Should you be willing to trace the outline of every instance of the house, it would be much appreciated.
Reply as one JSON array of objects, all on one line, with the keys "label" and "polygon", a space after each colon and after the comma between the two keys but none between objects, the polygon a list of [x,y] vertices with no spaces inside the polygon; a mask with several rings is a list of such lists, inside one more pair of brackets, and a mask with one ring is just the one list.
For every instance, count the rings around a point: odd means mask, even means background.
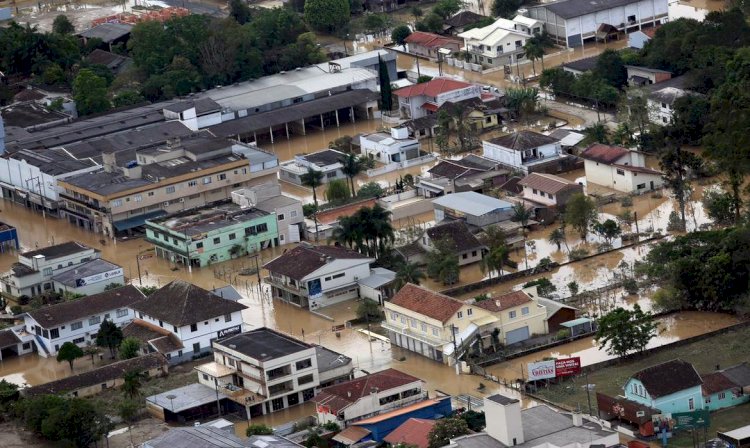
[{"label": "house", "polygon": [[301,201],[285,195],[281,194],[281,185],[277,182],[273,182],[239,190],[232,192],[232,201],[243,207],[254,207],[267,213],[275,215],[278,238],[274,245],[281,245],[299,242],[304,224],[304,216]]},{"label": "house", "polygon": [[497,335],[498,340],[506,346],[524,341],[534,336],[548,333],[548,319],[547,308],[538,299],[536,288],[532,287],[520,291],[516,291],[493,297],[489,297],[483,300],[474,302],[474,306],[485,311],[496,319],[491,326],[499,331]]},{"label": "house", "polygon": [[416,187],[420,195],[426,198],[436,197],[457,192],[472,191],[481,192],[500,185],[507,180],[508,170],[500,168],[497,162],[474,154],[470,154],[458,160],[442,159],[425,173],[417,177]]},{"label": "house", "polygon": [[464,32],[466,28],[484,21],[489,18],[488,17],[469,10],[465,10],[457,13],[444,21],[444,33],[451,35],[456,35]]},{"label": "house", "polygon": [[24,355],[33,352],[35,348],[34,340],[35,336],[28,332],[25,326],[23,324],[0,330],[0,361],[12,357]]},{"label": "house", "polygon": [[652,366],[637,372],[628,379],[623,388],[625,398],[652,408],[659,409],[662,414],[671,414],[675,412],[687,412],[702,409],[703,405],[703,380],[691,363],[679,359],[675,359],[656,365]]},{"label": "house", "polygon": [[324,184],[335,179],[345,179],[346,177],[342,170],[343,167],[342,160],[346,157],[344,153],[333,149],[326,149],[310,154],[304,154],[296,155],[293,160],[283,162],[280,167],[279,180],[286,181],[298,185],[302,185],[302,177],[307,173],[309,168],[320,172],[324,175],[322,181]]},{"label": "house", "polygon": [[177,120],[190,129],[194,131],[222,123],[222,106],[211,98],[198,98],[193,100],[186,100],[171,104],[166,105],[163,110],[163,114],[167,120]]},{"label": "house", "polygon": [[543,22],[518,15],[512,20],[500,18],[490,25],[479,28],[474,28],[457,35],[464,39],[464,50],[472,56],[470,62],[481,65],[486,68],[505,66],[510,66],[521,61],[524,57],[523,47],[528,39],[534,34],[540,34],[544,28]]},{"label": "house", "polygon": [[75,269],[88,262],[100,258],[100,252],[82,243],[72,241],[34,250],[23,252],[18,255],[18,262],[11,265],[11,269],[0,278],[5,293],[15,297],[26,296],[31,297],[54,290],[53,276]]},{"label": "house", "polygon": [[640,30],[635,31],[628,34],[628,48],[639,49],[637,50],[643,49],[646,44],[653,39],[659,27],[652,27],[650,28],[644,28]]},{"label": "house", "polygon": [[102,23],[77,34],[81,39],[85,46],[90,39],[94,39],[109,50],[111,52],[114,46],[121,43],[124,44],[129,40],[133,26],[125,23]]},{"label": "house", "polygon": [[452,79],[438,77],[426,82],[396,90],[392,93],[398,98],[401,118],[408,119],[416,119],[437,112],[439,107],[447,101],[459,101],[470,98],[481,98],[481,87]]},{"label": "house", "polygon": [[484,228],[505,221],[509,221],[513,216],[513,204],[496,198],[470,191],[451,194],[439,197],[433,200],[436,222],[440,223],[444,220],[461,220],[473,228]]},{"label": "house", "polygon": [[148,219],[145,224],[146,240],[154,245],[156,255],[173,263],[180,263],[185,266],[200,267],[244,256],[277,245],[279,239],[276,215],[254,207],[243,208],[233,200],[223,200],[204,206],[186,210],[160,217]]},{"label": "house", "polygon": [[142,228],[148,219],[230,198],[233,190],[275,180],[279,162],[275,155],[261,151],[251,145],[216,137],[206,130],[185,137],[135,150],[135,154],[125,151],[102,153],[103,170],[68,177],[57,181],[64,201],[64,212],[85,221],[81,223],[88,229],[112,237],[117,234],[129,234],[138,228]]},{"label": "house", "polygon": [[631,87],[644,86],[659,83],[671,79],[672,73],[668,71],[647,67],[640,66],[626,65],[628,83]]},{"label": "house", "polygon": [[[258,416],[268,414],[312,400],[321,382],[337,381],[330,373],[340,375],[341,371],[328,369],[327,377],[320,371],[316,347],[287,335],[267,328],[261,328],[236,335],[224,339],[213,341],[214,360],[196,367],[200,383],[221,392],[242,408],[248,420]],[[353,368],[350,358],[342,357],[342,362],[339,367],[345,371],[343,378],[351,378]]]},{"label": "house", "polygon": [[243,329],[242,311],[248,307],[237,302],[223,299],[209,291],[181,280],[174,280],[143,299],[129,306],[135,311],[136,318],[131,325],[144,327],[151,329],[159,328],[169,332],[166,338],[151,339],[144,341],[150,345],[150,349],[161,352],[173,363],[189,360],[211,351],[213,340],[225,338],[233,334],[240,333]]},{"label": "house", "polygon": [[597,56],[593,56],[572,61],[564,63],[561,66],[564,71],[571,73],[576,76],[579,76],[584,73],[592,71],[596,68],[599,59],[599,55],[595,55]]},{"label": "house", "polygon": [[540,172],[557,171],[566,155],[562,153],[560,141],[552,137],[528,130],[523,130],[507,135],[487,140],[482,142],[483,148],[483,156],[487,158],[498,162],[507,168],[521,170],[525,174],[532,172]]},{"label": "house", "polygon": [[650,121],[655,124],[664,126],[672,122],[676,101],[680,98],[690,95],[700,96],[701,95],[686,88],[686,74],[655,85],[648,86],[647,103],[648,113]]},{"label": "house", "polygon": [[435,420],[431,420],[415,418],[410,418],[389,434],[383,440],[392,446],[412,446],[418,448],[428,448],[428,436],[435,424]]},{"label": "house", "polygon": [[334,422],[342,427],[346,427],[359,420],[377,415],[421,401],[427,396],[426,385],[424,381],[395,369],[391,368],[322,389],[313,400],[316,405],[317,418],[320,423]]},{"label": "house", "polygon": [[121,387],[124,383],[124,374],[131,372],[138,372],[145,378],[164,376],[168,374],[168,364],[163,355],[156,353],[119,361],[65,378],[49,382],[22,390],[24,395],[28,396],[45,395],[62,395],[70,397],[85,397],[95,395],[104,390]]},{"label": "house", "polygon": [[371,268],[370,276],[358,280],[360,296],[374,301],[381,305],[393,295],[393,286],[396,276],[396,272],[380,267]]},{"label": "house", "polygon": [[370,276],[370,266],[375,260],[359,253],[342,247],[332,246],[315,246],[305,243],[287,251],[264,266],[270,275],[264,279],[271,287],[272,296],[312,310],[358,297],[359,289],[357,281]]},{"label": "house", "polygon": [[94,343],[102,321],[108,320],[119,326],[123,326],[134,319],[134,313],[129,309],[133,304],[143,299],[144,295],[134,286],[129,285],[105,291],[101,293],[29,311],[24,316],[24,324],[27,332],[36,336],[34,342],[41,357],[55,356],[62,345],[66,342],[72,342],[82,347]]},{"label": "house", "polygon": [[746,362],[727,368],[718,370],[701,376],[703,381],[702,389],[703,397],[703,408],[712,411],[745,403],[750,401],[750,370],[750,365]]},{"label": "house", "polygon": [[420,419],[432,421],[450,416],[453,412],[451,401],[452,397],[448,396],[439,396],[436,398],[430,398],[374,416],[358,421],[348,428],[358,428],[361,430],[367,431],[368,435],[364,440],[380,443],[394,431],[410,419]]},{"label": "house", "polygon": [[445,244],[457,255],[459,267],[476,262],[481,261],[488,249],[476,237],[469,229],[466,223],[461,220],[453,220],[426,229],[419,241],[420,246],[424,251],[429,252],[435,250],[438,244]]},{"label": "house", "polygon": [[391,128],[390,133],[380,132],[368,134],[364,134],[360,136],[360,142],[361,154],[384,164],[397,163],[405,162],[420,157],[420,144],[418,140],[410,137],[408,128],[404,127],[399,127],[395,128]]},{"label": "house", "polygon": [[440,50],[449,50],[450,53],[458,53],[461,49],[462,41],[453,37],[445,36],[427,32],[417,31],[413,31],[405,40],[409,53],[431,59],[441,59],[441,55]]},{"label": "house", "polygon": [[124,285],[125,283],[123,267],[102,259],[97,258],[52,277],[53,285],[53,289],[64,296],[69,294],[76,295],[91,295],[100,293],[112,285]]},{"label": "house", "polygon": [[88,55],[85,59],[87,63],[95,65],[102,65],[107,67],[111,71],[114,76],[116,76],[123,72],[132,66],[133,62],[131,58],[97,48]]},{"label": "house", "polygon": [[595,143],[586,148],[579,156],[583,158],[587,184],[595,184],[626,193],[642,193],[659,189],[663,186],[662,172],[645,167],[645,157],[643,153],[619,147]]},{"label": "house", "polygon": [[576,320],[576,313],[577,309],[571,306],[565,304],[558,300],[555,300],[542,297],[536,297],[537,302],[546,308],[547,315],[546,319],[547,325],[547,332],[550,334],[555,334],[566,327],[561,324]]},{"label": "house", "polygon": [[583,187],[576,183],[555,175],[540,173],[531,173],[519,182],[523,189],[522,197],[527,200],[542,204],[550,207],[559,208],[563,208],[572,195],[576,194],[583,193]]},{"label": "house", "polygon": [[585,139],[585,135],[580,132],[577,132],[571,129],[562,128],[558,128],[548,134],[551,137],[560,140],[560,143],[563,150],[570,153],[579,143]]},{"label": "house", "polygon": [[545,405],[540,405],[522,410],[520,400],[496,394],[484,399],[483,409],[487,421],[494,423],[485,428],[484,432],[457,437],[450,440],[449,448],[504,448],[509,447],[532,448],[538,447],[555,448],[573,447],[582,448],[618,447],[620,441],[618,432],[606,428],[596,421],[585,419],[580,412],[568,413],[558,412]]},{"label": "house", "polygon": [[594,2],[587,0],[559,0],[554,2],[528,8],[526,16],[539,20],[544,22],[547,33],[557,44],[570,48],[583,46],[587,42],[594,41],[598,30],[602,24],[607,24],[618,31],[627,33],[647,27],[653,27],[668,21],[668,0],[602,0]]}]

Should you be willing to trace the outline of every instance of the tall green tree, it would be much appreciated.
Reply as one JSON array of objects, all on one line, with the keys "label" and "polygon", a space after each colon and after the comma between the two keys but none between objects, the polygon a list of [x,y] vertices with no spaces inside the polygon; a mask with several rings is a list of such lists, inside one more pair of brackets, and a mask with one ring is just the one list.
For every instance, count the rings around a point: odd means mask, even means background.
[{"label": "tall green tree", "polygon": [[667,138],[667,146],[661,151],[659,161],[661,169],[664,174],[665,185],[671,190],[679,205],[681,225],[683,231],[686,227],[686,204],[692,191],[689,179],[690,174],[700,169],[702,165],[702,161],[700,157],[691,152],[683,150],[680,145],[680,137],[674,135],[674,129],[668,131],[673,135]]},{"label": "tall green tree", "polygon": [[124,338],[122,331],[114,322],[106,318],[101,324],[96,336],[96,344],[100,347],[109,349],[112,358],[115,357],[116,350],[119,346]]},{"label": "tall green tree", "polygon": [[79,115],[88,115],[103,112],[109,109],[111,105],[108,97],[106,80],[98,76],[91,70],[85,68],[80,70],[73,83],[73,94]]},{"label": "tall green tree", "polygon": [[622,232],[619,223],[612,219],[608,219],[603,222],[595,222],[592,227],[594,232],[598,235],[604,238],[605,242],[608,246],[612,245],[613,240],[620,236]]},{"label": "tall green tree", "polygon": [[561,251],[561,244],[567,244],[565,231],[563,227],[558,227],[551,232],[548,238],[548,242],[556,245],[558,251]]},{"label": "tall green tree", "polygon": [[363,230],[358,219],[354,216],[345,216],[340,218],[337,226],[333,231],[333,240],[339,244],[361,252],[363,251],[363,243],[364,237],[362,233]]},{"label": "tall green tree", "polygon": [[523,53],[526,58],[532,62],[532,66],[534,77],[536,74],[535,61],[539,59],[543,59],[544,49],[536,39],[531,38],[526,40],[526,42],[523,47]]},{"label": "tall green tree", "polygon": [[420,266],[416,262],[403,261],[397,265],[394,287],[397,290],[399,290],[408,283],[419,285],[425,276]]},{"label": "tall green tree", "polygon": [[518,10],[523,3],[523,0],[493,0],[492,7],[491,6],[493,16],[509,19],[513,18],[516,14]]},{"label": "tall green tree", "polygon": [[344,202],[348,200],[350,196],[350,191],[349,186],[347,181],[343,179],[333,179],[328,182],[325,194],[327,201],[335,203],[338,202]]},{"label": "tall green tree", "polygon": [[139,356],[140,351],[141,347],[141,343],[138,339],[131,337],[127,337],[122,340],[119,346],[119,355],[120,359],[130,359]]},{"label": "tall green tree", "polygon": [[52,29],[54,33],[65,35],[75,33],[75,28],[66,15],[60,14],[53,19]]},{"label": "tall green tree", "polygon": [[123,376],[123,381],[122,390],[125,395],[131,398],[137,397],[140,393],[142,385],[141,381],[144,377],[142,373],[136,370],[132,370],[127,372]]},{"label": "tall green tree", "polygon": [[316,170],[309,166],[307,172],[301,175],[301,183],[306,186],[312,189],[314,205],[317,207],[318,205],[316,189],[323,184],[323,172]]},{"label": "tall green tree", "polygon": [[461,10],[463,5],[461,0],[439,0],[433,8],[433,12],[438,15],[444,19],[446,19],[452,16]]},{"label": "tall green tree", "polygon": [[649,341],[656,335],[657,325],[654,321],[651,313],[643,311],[638,304],[634,304],[632,311],[618,307],[600,318],[597,322],[597,331],[595,337],[596,342],[611,355],[617,357],[623,357],[632,352],[642,352],[646,347]]},{"label": "tall green tree", "polygon": [[612,49],[608,48],[599,55],[596,65],[594,69],[594,74],[602,79],[611,86],[617,89],[622,89],[627,83],[627,70],[619,52]]},{"label": "tall green tree", "polygon": [[564,223],[570,226],[578,232],[582,240],[585,240],[591,226],[597,219],[598,215],[595,202],[590,198],[581,193],[578,193],[571,196],[566,206],[564,217]]},{"label": "tall green tree", "polygon": [[459,267],[458,256],[451,246],[450,242],[446,241],[433,241],[434,248],[427,255],[427,274],[432,278],[441,282],[445,285],[455,284],[459,281],[460,271]]},{"label": "tall green tree", "polygon": [[238,24],[243,25],[250,21],[252,12],[250,8],[244,0],[229,0],[229,14]]},{"label": "tall green tree", "polygon": [[492,272],[497,272],[499,276],[503,276],[503,265],[507,263],[510,251],[507,246],[498,246],[491,249],[482,259],[480,263],[480,268],[483,273],[489,273],[491,279],[492,276]]},{"label": "tall green tree", "polygon": [[118,407],[118,414],[123,422],[127,424],[130,441],[130,446],[136,446],[133,441],[132,426],[138,419],[141,409],[140,403],[132,399],[128,399],[121,402]]},{"label": "tall green tree", "polygon": [[382,110],[390,112],[393,108],[393,102],[391,84],[387,66],[380,56],[378,56],[379,65],[378,68]]},{"label": "tall green tree", "polygon": [[402,46],[405,51],[406,49],[406,44],[405,39],[411,34],[411,30],[408,26],[404,25],[399,25],[392,30],[391,36],[391,40],[395,43]]},{"label": "tall green tree", "polygon": [[347,153],[341,162],[342,162],[342,166],[341,170],[347,177],[349,181],[351,188],[351,196],[354,197],[356,196],[356,192],[354,178],[364,170],[364,165],[360,159],[356,154],[352,153]]},{"label": "tall green tree", "polygon": [[79,358],[84,356],[83,350],[77,345],[72,342],[65,342],[58,351],[56,358],[58,362],[67,361],[69,364],[72,373],[73,370],[73,364],[75,360]]},{"label": "tall green tree", "polygon": [[304,8],[304,19],[310,27],[316,30],[328,33],[333,33],[340,29],[348,23],[350,19],[350,5],[348,0],[306,0]]}]

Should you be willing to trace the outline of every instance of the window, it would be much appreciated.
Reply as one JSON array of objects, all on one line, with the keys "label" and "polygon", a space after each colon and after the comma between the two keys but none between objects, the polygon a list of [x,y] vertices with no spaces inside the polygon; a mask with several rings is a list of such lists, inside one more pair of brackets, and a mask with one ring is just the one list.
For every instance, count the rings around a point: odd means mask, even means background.
[{"label": "window", "polygon": [[117,199],[112,201],[112,207],[116,208],[117,207],[121,207],[123,202],[122,201],[121,199]]},{"label": "window", "polygon": [[536,189],[532,189],[534,195],[535,193],[535,195],[539,193],[538,192]]},{"label": "window", "polygon": [[522,315],[528,315],[529,313],[529,308],[527,307],[523,307],[522,310]]},{"label": "window", "polygon": [[235,233],[231,233],[231,235],[230,233],[228,237],[229,239],[230,240],[234,240],[236,239],[236,235]]},{"label": "window", "polygon": [[178,328],[175,326],[173,326],[173,331],[174,333],[178,333]]},{"label": "window", "polygon": [[200,352],[201,349],[200,344],[201,343],[197,342],[193,344],[193,352],[196,353]]},{"label": "window", "polygon": [[231,314],[225,314],[224,317],[224,321],[227,322],[231,322],[232,318]]},{"label": "window", "polygon": [[462,319],[463,317],[463,311],[458,311],[457,313],[457,317],[458,319]]},{"label": "window", "polygon": [[311,367],[312,365],[311,359],[304,359],[306,360],[297,361],[295,365],[296,369],[297,370],[301,370],[306,369]]},{"label": "window", "polygon": [[199,249],[203,248],[203,242],[200,242],[196,243],[196,248]]},{"label": "window", "polygon": [[195,187],[197,185],[197,181],[195,180],[193,180],[188,182],[188,187]]},{"label": "window", "polygon": [[621,169],[617,169],[616,171],[618,175],[620,175],[624,176],[625,174],[624,170]]},{"label": "window", "polygon": [[197,330],[197,324],[194,323],[190,325],[190,328],[191,332],[196,332]]},{"label": "window", "polygon": [[552,194],[548,193],[548,197],[551,199],[554,199],[554,196]]},{"label": "window", "polygon": [[406,324],[406,320],[404,316],[401,316],[401,320],[400,318],[402,324]]},{"label": "window", "polygon": [[88,322],[89,326],[91,326],[99,324],[101,321],[101,317],[99,316],[94,316],[90,318],[89,318]]},{"label": "window", "polygon": [[211,177],[204,177],[202,181],[204,185],[211,184],[212,182],[212,181]]},{"label": "window", "polygon": [[154,196],[154,192],[153,191],[149,191],[147,194],[148,197],[150,197]]},{"label": "window", "polygon": [[169,186],[165,188],[167,194],[170,194],[175,192],[175,186]]},{"label": "window", "polygon": [[84,342],[85,340],[85,338],[83,337],[78,337],[80,338],[76,338],[71,341],[75,344],[79,344]]},{"label": "window", "polygon": [[213,238],[213,244],[219,244],[220,242],[220,237],[217,237]]},{"label": "window", "polygon": [[516,311],[510,311],[509,314],[509,318],[512,319],[516,318],[516,313],[517,315]]},{"label": "window", "polygon": [[312,373],[307,375],[305,375],[298,378],[298,385],[308,384],[308,383],[312,382],[314,378]]},{"label": "window", "polygon": [[492,64],[492,59],[488,58],[487,61],[488,64]]},{"label": "window", "polygon": [[290,213],[291,218],[293,218],[297,217],[297,212],[296,210],[292,210]]},{"label": "window", "polygon": [[718,395],[718,399],[721,400],[725,399],[726,397],[726,393],[724,392],[720,392]]},{"label": "window", "polygon": [[439,332],[437,328],[433,328],[432,330],[433,336],[438,336],[439,334]]},{"label": "window", "polygon": [[79,322],[73,322],[70,327],[71,331],[73,331],[81,329],[83,325],[82,326],[82,321],[77,321]]},{"label": "window", "polygon": [[694,398],[689,398],[688,401],[688,407],[690,411],[694,410],[695,408]]},{"label": "window", "polygon": [[161,320],[159,320],[159,326],[163,328],[163,321]]},{"label": "window", "polygon": [[141,202],[142,200],[142,194],[138,194],[133,197],[133,198],[135,202]]},{"label": "window", "polygon": [[222,180],[226,180],[227,177],[225,173],[224,173],[217,175],[217,179],[220,181]]},{"label": "window", "polygon": [[285,219],[285,215],[284,214],[281,214],[277,215],[278,222],[279,221],[283,221]]},{"label": "window", "polygon": [[260,233],[268,231],[268,227],[266,223],[261,223],[256,226],[256,229],[257,233]]},{"label": "window", "polygon": [[398,313],[392,312],[391,313],[391,320],[395,320],[394,321],[398,320]]},{"label": "window", "polygon": [[416,328],[417,326],[417,320],[413,319],[410,319],[410,324],[412,328]]},{"label": "window", "polygon": [[54,339],[59,338],[59,329],[55,328],[50,330],[50,339]]},{"label": "window", "polygon": [[426,332],[427,330],[427,326],[424,322],[423,324],[422,322],[421,327],[422,332]]},{"label": "window", "polygon": [[129,312],[128,309],[120,309],[116,310],[116,317],[120,318],[123,317],[128,316]]},{"label": "window", "polygon": [[332,179],[330,178],[335,178],[337,173],[335,172],[337,171],[333,171],[326,174],[327,178]]},{"label": "window", "polygon": [[49,268],[44,268],[43,273],[45,276],[49,276],[52,275],[52,271],[53,271],[51,267],[47,267]]},{"label": "window", "polygon": [[711,398],[710,396],[706,396],[705,398],[705,402],[706,404],[710,404],[711,402]]},{"label": "window", "polygon": [[467,310],[467,316],[469,316],[473,315],[473,309],[469,308]]},{"label": "window", "polygon": [[468,254],[467,253],[463,253],[465,254],[462,254],[462,259],[466,259],[468,258]]},{"label": "window", "polygon": [[635,22],[636,21],[636,17],[635,15],[631,15],[627,17],[628,22],[631,23]]},{"label": "window", "polygon": [[638,394],[637,384],[636,386],[636,384],[632,384],[632,393],[634,394]]},{"label": "window", "polygon": [[474,256],[472,257],[477,256],[477,251],[472,251],[472,256]]}]

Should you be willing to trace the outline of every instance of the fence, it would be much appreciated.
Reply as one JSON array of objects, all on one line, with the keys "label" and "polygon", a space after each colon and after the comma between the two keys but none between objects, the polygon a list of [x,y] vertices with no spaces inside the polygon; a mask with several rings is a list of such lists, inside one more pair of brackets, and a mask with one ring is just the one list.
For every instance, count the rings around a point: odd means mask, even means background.
[{"label": "fence", "polygon": [[368,169],[366,173],[368,177],[371,177],[380,175],[395,171],[412,166],[414,166],[434,161],[437,157],[433,152],[425,155],[412,159],[401,162],[394,162],[378,168]]}]

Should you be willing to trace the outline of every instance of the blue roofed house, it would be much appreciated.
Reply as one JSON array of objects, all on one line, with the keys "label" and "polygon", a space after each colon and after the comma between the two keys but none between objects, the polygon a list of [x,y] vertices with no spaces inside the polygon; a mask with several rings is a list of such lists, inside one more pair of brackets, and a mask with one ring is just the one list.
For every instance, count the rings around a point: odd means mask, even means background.
[{"label": "blue roofed house", "polygon": [[686,412],[703,409],[703,402],[702,379],[692,364],[677,358],[657,365],[652,366],[635,373],[626,383],[624,389],[624,394],[627,399],[658,409],[664,414],[671,414],[675,412]]}]

